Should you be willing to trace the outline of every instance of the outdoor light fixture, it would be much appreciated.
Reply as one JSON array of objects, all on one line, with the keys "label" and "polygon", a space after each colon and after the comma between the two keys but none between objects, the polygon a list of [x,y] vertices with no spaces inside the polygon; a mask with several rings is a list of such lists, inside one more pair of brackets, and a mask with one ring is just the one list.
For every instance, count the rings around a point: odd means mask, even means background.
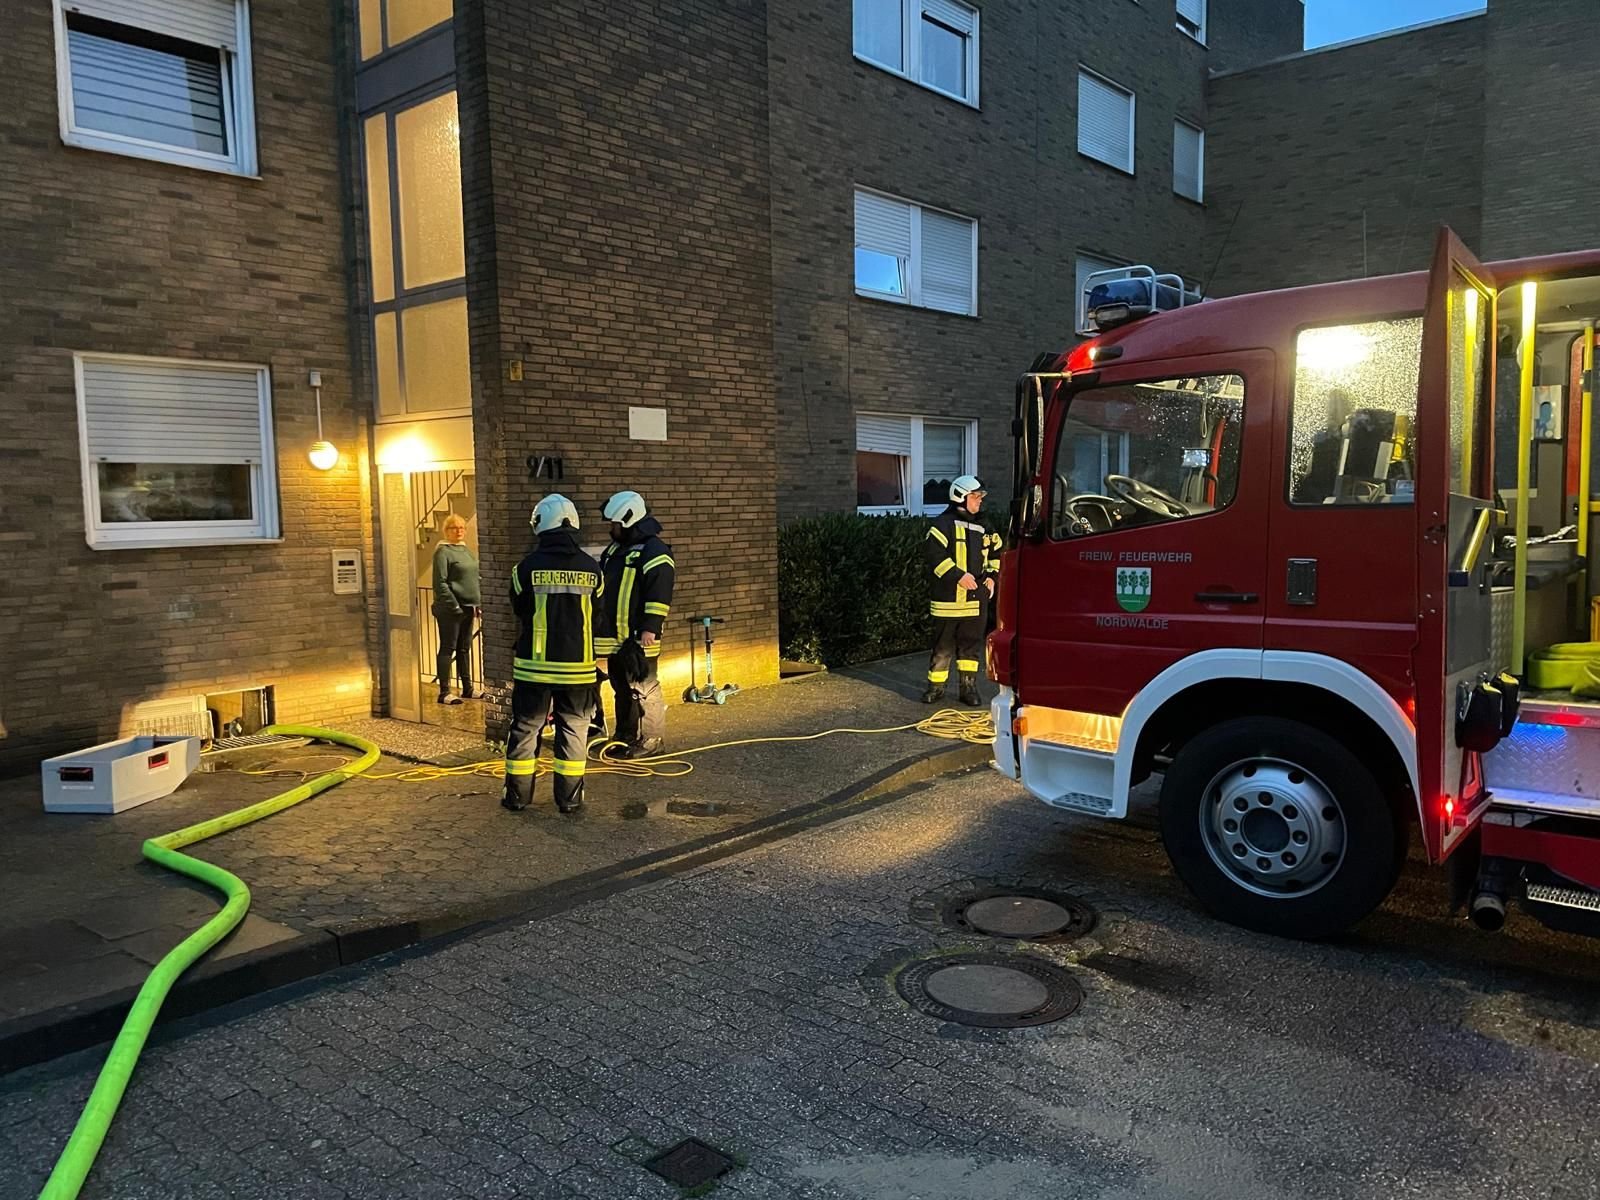
[{"label": "outdoor light fixture", "polygon": [[321,405],[321,372],[313,369],[310,373],[310,384],[313,389],[316,400],[317,426],[318,438],[311,446],[308,453],[309,462],[316,470],[325,471],[332,469],[339,461],[339,451],[334,444],[326,440],[323,435]]}]

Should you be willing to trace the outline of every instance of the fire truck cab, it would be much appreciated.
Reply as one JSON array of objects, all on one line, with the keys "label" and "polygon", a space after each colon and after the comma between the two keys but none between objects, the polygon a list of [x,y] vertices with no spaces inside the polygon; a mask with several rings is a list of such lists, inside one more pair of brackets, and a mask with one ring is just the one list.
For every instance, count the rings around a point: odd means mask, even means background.
[{"label": "fire truck cab", "polygon": [[1130,790],[1159,772],[1161,834],[1176,873],[1215,915],[1244,926],[1287,936],[1324,937],[1349,927],[1381,903],[1399,876],[1414,825],[1430,864],[1452,864],[1455,902],[1492,929],[1515,901],[1551,925],[1600,933],[1600,649],[1590,632],[1591,399],[1595,321],[1600,320],[1600,251],[1483,265],[1442,228],[1430,271],[1198,302],[1179,280],[1137,267],[1090,277],[1083,295],[1091,340],[1038,358],[1017,385],[1015,492],[987,666],[1001,689],[993,706],[996,766],[1050,806],[1117,819],[1128,814]]}]

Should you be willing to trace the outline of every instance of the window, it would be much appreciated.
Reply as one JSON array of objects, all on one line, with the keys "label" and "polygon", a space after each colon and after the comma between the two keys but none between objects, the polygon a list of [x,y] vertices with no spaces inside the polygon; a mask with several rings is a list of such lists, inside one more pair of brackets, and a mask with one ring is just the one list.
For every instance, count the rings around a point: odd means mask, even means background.
[{"label": "window", "polygon": [[81,354],[75,360],[88,543],[98,549],[271,540],[279,535],[271,428],[269,376],[266,367]]},{"label": "window", "polygon": [[978,10],[956,0],[854,0],[854,50],[856,57],[973,106],[978,105]]},{"label": "window", "polygon": [[1236,374],[1222,374],[1085,389],[1072,396],[1056,450],[1050,524],[1052,538],[1080,537],[1201,516],[1223,510],[1233,501],[1239,481],[1245,398],[1244,380]]},{"label": "window", "polygon": [[1204,45],[1206,41],[1207,0],[1176,0],[1176,28]]},{"label": "window", "polygon": [[1134,173],[1135,96],[1131,91],[1086,70],[1079,70],[1078,148],[1080,153],[1130,174]]},{"label": "window", "polygon": [[359,0],[360,57],[364,61],[451,20],[453,11],[453,0]]},{"label": "window", "polygon": [[1358,324],[1303,329],[1297,337],[1290,449],[1290,501],[1297,504],[1346,504],[1411,503],[1414,497],[1414,451],[1412,438],[1419,378],[1422,320],[1420,316]]},{"label": "window", "polygon": [[936,514],[949,504],[949,486],[957,476],[975,472],[977,445],[977,422],[866,414],[857,416],[857,510],[877,514],[894,512]]},{"label": "window", "polygon": [[1076,322],[1075,329],[1080,334],[1087,334],[1085,306],[1085,287],[1088,276],[1096,272],[1109,270],[1128,265],[1122,262],[1099,258],[1089,255],[1079,255],[1076,261],[1076,287],[1075,300]]},{"label": "window", "polygon": [[1199,128],[1179,119],[1174,126],[1173,189],[1178,195],[1197,202],[1203,202],[1204,132]]},{"label": "window", "polygon": [[855,194],[855,287],[859,295],[974,317],[977,312],[977,221],[875,193],[858,190]]},{"label": "window", "polygon": [[256,172],[248,9],[243,0],[55,0],[58,96],[62,138],[67,145],[252,176]]},{"label": "window", "polygon": [[370,265],[370,300],[377,408],[380,418],[466,410],[472,405],[456,93],[451,91],[393,112],[371,115],[364,122],[366,204]]}]

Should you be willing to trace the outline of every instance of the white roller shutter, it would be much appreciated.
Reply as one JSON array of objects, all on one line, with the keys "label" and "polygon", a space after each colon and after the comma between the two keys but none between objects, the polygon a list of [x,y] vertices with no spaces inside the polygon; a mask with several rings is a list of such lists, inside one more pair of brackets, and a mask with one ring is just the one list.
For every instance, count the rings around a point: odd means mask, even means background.
[{"label": "white roller shutter", "polygon": [[1203,28],[1205,15],[1205,0],[1176,0],[1176,10],[1178,17],[1186,21],[1198,29]]},{"label": "white roller shutter", "polygon": [[910,418],[864,415],[857,415],[857,450],[908,457],[912,450],[912,424]]},{"label": "white roller shutter", "polygon": [[911,206],[906,203],[858,190],[855,194],[855,246],[909,259],[911,253]]},{"label": "white roller shutter", "polygon": [[1203,131],[1179,120],[1174,125],[1174,191],[1183,196],[1196,201],[1202,201],[1203,169]]},{"label": "white roller shutter", "polygon": [[923,209],[921,220],[921,301],[927,308],[969,315],[973,311],[974,269],[973,235],[975,222]]},{"label": "white roller shutter", "polygon": [[260,464],[263,456],[262,373],[253,368],[87,359],[81,361],[83,406],[88,454],[91,461],[214,464]]},{"label": "white roller shutter", "polygon": [[922,0],[922,10],[925,15],[960,33],[971,35],[975,21],[975,11],[966,6],[946,0]]},{"label": "white roller shutter", "polygon": [[189,42],[236,51],[238,47],[238,10],[235,0],[66,0],[63,6],[66,12],[80,14],[163,34]]},{"label": "white roller shutter", "polygon": [[1079,71],[1079,90],[1078,146],[1081,153],[1132,173],[1134,168],[1133,140],[1133,94],[1087,72]]}]

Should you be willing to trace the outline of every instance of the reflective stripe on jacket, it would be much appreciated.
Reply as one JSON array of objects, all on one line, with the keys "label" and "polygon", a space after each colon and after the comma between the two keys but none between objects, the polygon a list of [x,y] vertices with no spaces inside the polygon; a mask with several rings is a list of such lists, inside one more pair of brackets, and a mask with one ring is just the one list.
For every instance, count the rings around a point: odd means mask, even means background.
[{"label": "reflective stripe on jacket", "polygon": [[604,581],[597,562],[578,547],[576,533],[563,529],[539,535],[539,547],[523,559],[514,570],[511,591],[512,606],[520,625],[514,649],[514,680],[562,686],[590,686],[597,682],[594,642],[594,600],[603,594]]},{"label": "reflective stripe on jacket", "polygon": [[[994,578],[998,569],[998,548],[990,543],[991,535],[962,509],[952,505],[937,517],[929,527],[925,541],[925,558],[930,586],[930,614],[940,618],[959,618],[977,616],[988,597],[983,581]],[[970,573],[979,586],[978,591],[962,591],[958,580]]]},{"label": "reflective stripe on jacket", "polygon": [[660,525],[651,517],[646,517],[628,532],[633,540],[611,543],[601,554],[600,565],[605,581],[605,598],[597,621],[596,649],[599,654],[614,654],[624,641],[646,631],[656,636],[656,644],[643,647],[646,657],[658,658],[675,583],[675,564],[670,547],[659,537]]}]

